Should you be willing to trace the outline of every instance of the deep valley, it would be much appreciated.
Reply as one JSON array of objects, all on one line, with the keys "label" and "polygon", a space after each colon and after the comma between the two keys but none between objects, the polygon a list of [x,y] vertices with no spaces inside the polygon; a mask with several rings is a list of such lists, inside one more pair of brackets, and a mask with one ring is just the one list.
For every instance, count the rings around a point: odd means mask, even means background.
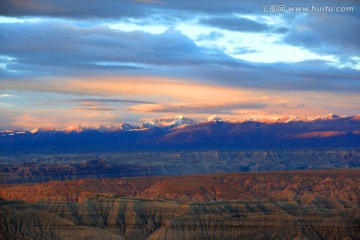
[{"label": "deep valley", "polygon": [[1,239],[360,239],[360,169],[341,170],[294,171],[257,173],[225,173],[206,175],[191,175],[172,177],[124,178],[104,179],[86,179],[66,181],[53,181],[35,184],[1,185]]}]

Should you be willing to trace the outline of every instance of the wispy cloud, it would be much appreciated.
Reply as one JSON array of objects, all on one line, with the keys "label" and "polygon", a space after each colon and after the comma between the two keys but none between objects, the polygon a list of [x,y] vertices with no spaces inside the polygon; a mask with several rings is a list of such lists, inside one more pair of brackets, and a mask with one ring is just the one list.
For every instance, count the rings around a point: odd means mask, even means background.
[{"label": "wispy cloud", "polygon": [[[201,0],[195,1],[170,1],[166,0],[162,1],[150,0],[126,1],[111,1],[106,4],[99,0],[94,0],[89,3],[87,0],[78,0],[77,6],[82,7],[75,7],[72,0],[64,0],[60,3],[54,0],[50,0],[45,2],[41,0],[3,0],[0,10],[0,14],[6,16],[27,16],[50,17],[59,17],[75,19],[97,19],[101,18],[106,19],[137,18],[143,18],[156,15],[172,17],[177,16],[178,18],[187,16],[184,14],[179,14],[185,10],[191,15],[199,12],[205,14],[243,13],[252,13],[261,11],[261,4],[251,0],[245,0],[241,2],[235,2],[231,0],[223,0],[220,4],[217,2]],[[140,4],[142,3],[150,3],[148,4]],[[155,4],[157,3],[164,3],[162,4]]]},{"label": "wispy cloud", "polygon": [[66,101],[75,102],[84,102],[101,103],[132,103],[139,104],[152,104],[153,102],[137,100],[125,99],[104,98],[101,99],[99,98],[84,98],[80,99],[71,99]]},{"label": "wispy cloud", "polygon": [[200,20],[200,24],[202,24],[224,29],[235,31],[252,32],[262,32],[271,30],[272,28],[266,24],[257,22],[249,19],[240,17],[232,16],[228,16],[226,17],[219,17],[207,18]]},{"label": "wispy cloud", "polygon": [[[359,70],[348,68],[337,68],[336,62],[324,61],[306,61],[295,63],[272,63],[268,64],[248,62],[233,58],[220,49],[200,46],[182,32],[172,29],[160,34],[154,34],[138,31],[120,31],[101,26],[80,27],[69,23],[62,23],[50,21],[35,23],[0,24],[0,52],[12,59],[5,63],[6,69],[0,69],[3,81],[1,89],[7,85],[6,80],[13,82],[25,78],[29,81],[43,79],[47,81],[61,82],[63,78],[75,77],[113,75],[123,79],[130,75],[153,76],[172,78],[190,79],[194,82],[206,82],[232,87],[293,90],[346,91],[358,92],[360,88],[359,77]],[[243,55],[256,52],[257,49],[244,46],[240,46],[232,50],[233,54]],[[295,37],[303,32],[295,33],[293,29],[282,41],[291,43],[291,35],[300,41],[302,37]],[[293,44],[311,48],[303,42]],[[358,45],[351,43],[352,49]],[[356,65],[353,55],[352,65]]]},{"label": "wispy cloud", "polygon": [[200,114],[205,113],[212,114],[216,113],[229,114],[234,113],[231,111],[238,109],[261,109],[266,108],[267,104],[253,103],[239,103],[217,104],[216,105],[189,103],[172,103],[168,104],[146,104],[131,106],[126,109],[136,112],[144,112],[149,113],[153,112],[160,113],[179,113],[196,114]]},{"label": "wispy cloud", "polygon": [[246,104],[224,105],[200,105],[192,104],[184,103],[186,104],[178,103],[174,103],[172,104],[147,104],[132,106],[127,108],[128,110],[136,112],[155,113],[170,113],[201,114],[215,114],[213,113],[222,114],[234,114],[233,110],[240,109],[261,109],[267,106],[264,104]]},{"label": "wispy cloud", "polygon": [[102,107],[93,106],[91,107],[78,107],[73,109],[78,110],[96,111],[116,111],[118,110],[114,108]]},{"label": "wispy cloud", "polygon": [[[251,0],[235,1],[231,0],[213,1],[197,0],[170,1],[166,0],[110,1],[105,4],[100,0],[78,0],[76,4],[69,0],[2,0],[0,10],[0,71],[1,124],[22,126],[42,124],[47,125],[84,123],[91,124],[127,119],[152,118],[160,115],[182,112],[198,117],[203,114],[219,114],[239,116],[274,115],[306,115],[311,116],[333,112],[346,115],[358,114],[360,102],[360,62],[358,37],[360,27],[359,8],[352,13],[322,13],[317,14],[289,13],[267,15],[261,12],[263,2]],[[321,4],[332,6],[344,2],[331,0],[324,0]],[[298,5],[298,0],[286,0],[286,6]],[[347,0],[346,5],[357,6],[359,1]]]},{"label": "wispy cloud", "polygon": [[[354,56],[359,56],[360,45],[356,37],[360,35],[360,28],[359,13],[358,11],[354,13],[344,14],[322,14],[321,17],[314,15],[302,18],[298,17],[292,20],[293,28],[289,29],[289,31],[283,38],[284,42],[296,46],[300,46],[324,54],[340,55],[343,61]],[[344,24],[346,24],[347,28],[343,28]],[[354,2],[354,6],[359,4]]]},{"label": "wispy cloud", "polygon": [[29,109],[21,111],[10,109],[0,109],[1,114],[0,123],[0,129],[18,128],[22,129],[31,130],[37,127],[62,128],[65,128],[69,126],[77,126],[80,124],[84,126],[94,126],[106,124],[113,124],[121,118],[124,118],[122,114],[116,111],[112,111],[111,109],[96,110],[78,109],[70,108],[72,109],[58,109],[54,112],[50,112],[46,109]]}]

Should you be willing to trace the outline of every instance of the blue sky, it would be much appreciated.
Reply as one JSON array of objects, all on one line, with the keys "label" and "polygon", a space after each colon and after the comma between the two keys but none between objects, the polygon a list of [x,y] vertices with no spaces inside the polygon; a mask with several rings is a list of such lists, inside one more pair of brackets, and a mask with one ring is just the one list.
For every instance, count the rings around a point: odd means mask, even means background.
[{"label": "blue sky", "polygon": [[[76,1],[6,0],[1,3],[0,16],[0,128],[63,127],[80,124],[89,126],[113,124],[120,121],[140,121],[146,119],[183,114],[198,119],[215,114],[226,118],[237,119],[249,117],[276,117],[285,115],[312,116],[322,115],[332,112],[342,115],[355,115],[359,113],[360,99],[360,3],[356,1],[302,1],[289,0],[275,3],[285,6],[285,12],[271,13],[262,11],[264,5],[273,4],[268,1],[129,1],[98,1]],[[294,6],[313,6],[352,7],[352,12],[290,12],[288,8]]]}]

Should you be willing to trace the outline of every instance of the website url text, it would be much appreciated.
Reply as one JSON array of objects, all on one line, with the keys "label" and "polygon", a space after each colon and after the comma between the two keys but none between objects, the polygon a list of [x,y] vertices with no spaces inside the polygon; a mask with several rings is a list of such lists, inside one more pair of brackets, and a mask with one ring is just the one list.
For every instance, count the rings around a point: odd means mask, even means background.
[{"label": "website url text", "polygon": [[316,5],[309,6],[296,6],[276,5],[262,5],[262,12],[267,13],[271,13],[292,12],[354,12],[354,7],[348,6],[339,7],[329,6],[321,5],[323,6],[314,6]]}]

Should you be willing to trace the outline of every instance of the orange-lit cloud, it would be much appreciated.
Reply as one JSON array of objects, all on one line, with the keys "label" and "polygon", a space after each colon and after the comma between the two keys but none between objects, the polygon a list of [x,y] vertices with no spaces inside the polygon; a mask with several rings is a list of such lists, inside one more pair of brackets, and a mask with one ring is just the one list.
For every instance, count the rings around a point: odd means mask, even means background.
[{"label": "orange-lit cloud", "polygon": [[[314,117],[327,114],[331,112],[335,112],[341,115],[341,109],[348,109],[352,108],[356,111],[360,97],[348,94],[304,91],[280,91],[244,88],[233,88],[209,84],[194,82],[184,79],[149,77],[142,76],[130,77],[104,77],[100,79],[94,78],[65,79],[54,81],[2,81],[0,89],[5,89],[10,93],[14,91],[45,93],[58,93],[66,99],[56,99],[52,102],[46,101],[57,105],[37,105],[37,100],[31,109],[27,109],[13,102],[12,110],[16,113],[16,119],[9,118],[4,121],[17,126],[31,127],[46,126],[54,127],[79,124],[91,126],[103,124],[110,124],[123,119],[132,119],[157,118],[165,115],[172,115],[185,114],[189,117],[199,120],[204,119],[209,115],[220,115],[223,119],[260,118],[269,117],[274,118],[286,115]],[[329,99],[337,99],[329,106]],[[23,114],[27,114],[34,119],[30,119]]]},{"label": "orange-lit cloud", "polygon": [[115,111],[118,109],[107,107],[101,107],[95,106],[91,106],[89,107],[78,107],[73,109],[78,110],[96,111]]},{"label": "orange-lit cloud", "polygon": [[115,111],[118,109],[110,107],[107,103],[103,102],[93,101],[84,101],[79,103],[79,107],[76,107],[73,109],[78,110],[96,111]]},{"label": "orange-lit cloud", "polygon": [[179,103],[157,104],[145,104],[132,106],[127,108],[128,110],[136,112],[145,112],[149,113],[153,112],[174,113],[187,113],[191,114],[208,113],[210,114],[215,112],[220,113],[231,113],[235,109],[261,109],[266,107],[266,104],[252,103],[232,103],[230,102],[226,103],[222,103],[214,104],[210,104],[202,103],[204,104],[190,103]]},{"label": "orange-lit cloud", "polygon": [[105,104],[103,103],[91,101],[82,101],[84,102],[80,102],[79,105],[88,107],[99,106],[104,106]]},{"label": "orange-lit cloud", "polygon": [[258,90],[253,90],[227,87],[216,85],[196,83],[189,80],[169,78],[163,78],[144,76],[142,77],[104,77],[100,79],[87,78],[81,79],[64,79],[56,81],[2,81],[2,89],[43,92],[48,92],[79,95],[87,95],[113,97],[124,96],[137,97],[156,97],[158,98],[163,97],[170,98],[174,100],[186,100],[190,102],[204,100],[215,103],[221,100],[232,100],[245,99],[250,97],[261,98],[263,97]]},{"label": "orange-lit cloud", "polygon": [[2,120],[3,126],[6,126],[10,128],[18,128],[22,129],[31,130],[38,127],[47,128],[66,128],[69,126],[80,126],[78,125],[87,126],[110,125],[117,121],[121,115],[116,113],[112,111],[83,111],[75,109],[59,109],[53,112],[50,112],[46,110],[29,110],[24,114],[20,114],[15,111],[8,112],[4,109],[3,112],[8,113],[7,123],[3,121],[7,120],[5,119]]},{"label": "orange-lit cloud", "polygon": [[[259,89],[226,87],[217,85],[196,83],[185,79],[163,78],[147,76],[127,77],[105,77],[99,78],[59,79],[56,81],[2,81],[0,89],[31,92],[30,91],[49,93],[58,93],[78,96],[85,95],[106,97],[109,98],[126,96],[128,103],[136,102],[141,103],[151,102],[166,103],[195,103],[201,105],[205,104],[212,105],[220,105],[248,103],[274,105],[292,108],[304,108],[308,109],[315,105],[317,112],[323,104],[324,108],[320,112],[306,113],[304,114],[317,115],[324,113],[328,113],[326,107],[329,107],[328,99],[338,99],[330,105],[341,109],[345,104],[347,108],[352,107],[356,108],[360,100],[360,97],[355,95],[338,93],[323,93],[307,91],[280,91]],[[303,113],[305,109],[303,109],[299,112]]]}]

